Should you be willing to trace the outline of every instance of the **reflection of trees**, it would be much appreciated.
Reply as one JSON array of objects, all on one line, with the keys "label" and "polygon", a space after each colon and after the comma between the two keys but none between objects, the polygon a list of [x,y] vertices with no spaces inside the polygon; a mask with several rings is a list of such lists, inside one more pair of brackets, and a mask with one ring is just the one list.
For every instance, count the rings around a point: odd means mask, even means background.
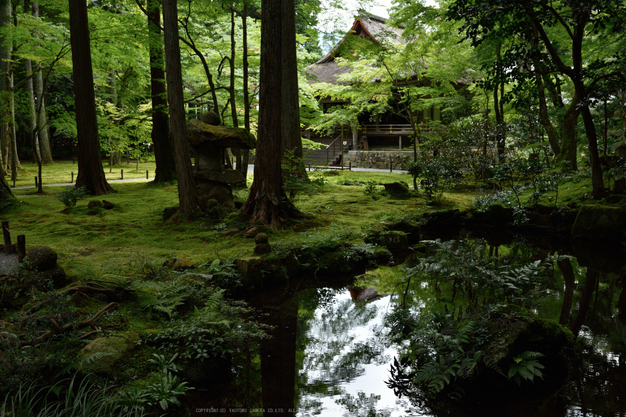
[{"label": "reflection of trees", "polygon": [[300,372],[298,385],[303,402],[298,405],[298,409],[306,414],[320,412],[321,403],[315,398],[342,395],[342,399],[336,401],[347,408],[362,406],[358,414],[348,412],[348,415],[377,415],[367,412],[372,410],[375,414],[377,397],[366,397],[361,392],[357,398],[342,391],[338,384],[353,381],[365,372],[364,365],[380,361],[384,348],[380,342],[369,339],[365,340],[352,330],[372,322],[380,312],[376,305],[364,303],[355,304],[350,298],[335,303],[330,303],[320,307],[314,322],[308,322],[308,333],[300,335],[306,338],[306,344],[302,346],[306,351]]}]

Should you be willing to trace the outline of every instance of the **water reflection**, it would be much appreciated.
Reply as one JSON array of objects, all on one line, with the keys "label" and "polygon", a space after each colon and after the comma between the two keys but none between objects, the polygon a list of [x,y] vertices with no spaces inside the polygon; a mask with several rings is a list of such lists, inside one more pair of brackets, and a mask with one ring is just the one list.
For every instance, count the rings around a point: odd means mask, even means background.
[{"label": "water reflection", "polygon": [[[191,408],[213,407],[242,412],[227,411],[227,415],[352,416],[387,416],[416,415],[437,417],[445,415],[464,416],[534,416],[557,417],[582,416],[626,416],[626,398],[623,387],[626,382],[626,304],[624,255],[621,251],[592,248],[577,244],[575,250],[579,258],[561,257],[552,264],[552,274],[540,303],[533,307],[539,314],[570,328],[582,343],[572,358],[566,383],[550,392],[518,402],[499,402],[497,396],[484,403],[461,402],[455,406],[431,410],[406,398],[396,398],[383,381],[390,379],[389,366],[400,347],[388,346],[383,317],[402,299],[398,295],[379,298],[369,289],[350,287],[350,280],[317,281],[293,280],[289,285],[264,292],[251,301],[264,315],[260,320],[273,326],[272,338],[237,354],[231,385],[208,386],[196,394]],[[561,246],[537,248],[520,241],[503,245],[487,245],[481,256],[491,257],[516,256],[539,260],[557,254],[573,254],[574,249],[560,242]],[[414,300],[418,308],[437,309],[435,305],[442,297],[441,288],[421,284]],[[221,411],[213,414],[204,412],[193,415],[224,415]]]}]

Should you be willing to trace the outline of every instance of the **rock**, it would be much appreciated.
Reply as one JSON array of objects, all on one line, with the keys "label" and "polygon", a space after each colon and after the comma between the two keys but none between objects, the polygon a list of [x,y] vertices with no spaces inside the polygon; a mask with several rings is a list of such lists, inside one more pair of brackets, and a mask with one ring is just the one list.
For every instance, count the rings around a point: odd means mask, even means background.
[{"label": "rock", "polygon": [[55,267],[44,271],[33,271],[27,272],[24,281],[25,284],[35,286],[39,291],[46,292],[63,288],[64,287],[71,283],[62,267]]},{"label": "rock", "polygon": [[163,220],[166,221],[168,220],[178,212],[179,207],[178,206],[176,207],[169,207],[164,209],[163,212]]},{"label": "rock", "polygon": [[626,194],[626,178],[624,177],[620,177],[614,180],[613,194]]},{"label": "rock", "polygon": [[49,270],[55,267],[57,262],[57,253],[49,247],[45,246],[38,246],[34,247],[27,251],[26,255],[29,266],[33,271],[44,271]]},{"label": "rock", "polygon": [[407,250],[409,246],[407,236],[405,232],[399,231],[388,231],[379,233],[377,244],[383,246],[391,251],[398,251]]},{"label": "rock", "polygon": [[102,208],[103,204],[100,200],[95,199],[91,199],[93,200],[90,200],[87,207],[90,209]]},{"label": "rock", "polygon": [[625,229],[626,225],[626,208],[597,205],[587,205],[580,208],[572,229],[571,235],[577,238],[586,239],[608,241],[619,242],[626,239]]},{"label": "rock", "polygon": [[114,208],[115,206],[114,204],[106,200],[103,200],[102,203],[102,208],[107,209],[105,210],[110,210]]},{"label": "rock", "polygon": [[215,112],[213,111],[206,111],[208,112],[204,112],[201,116],[200,121],[209,125],[218,126],[221,124],[220,116]]},{"label": "rock", "polygon": [[164,266],[169,268],[173,270],[174,271],[182,271],[188,269],[194,268],[195,266],[193,262],[189,260],[185,259],[181,259],[175,257],[165,261]]},{"label": "rock", "polygon": [[236,259],[235,263],[241,276],[244,289],[248,291],[259,291],[263,289],[263,258],[259,256],[250,256]]},{"label": "rock", "polygon": [[422,227],[422,230],[435,230],[439,233],[456,233],[460,228],[461,215],[459,209],[447,210],[428,213],[423,216],[426,222]]},{"label": "rock", "polygon": [[228,184],[224,183],[208,181],[209,182],[201,181],[197,181],[196,186],[199,203],[201,207],[205,206],[209,200],[215,200],[226,209],[234,209],[235,207],[232,191],[231,187]]},{"label": "rock", "polygon": [[219,203],[216,199],[205,198],[209,196],[203,196],[203,198],[199,198],[199,204],[201,211],[208,215],[211,220],[218,220],[221,218],[221,214],[220,210]]},{"label": "rock", "polygon": [[396,196],[408,194],[409,192],[409,188],[407,184],[400,182],[392,182],[394,183],[389,183],[383,184],[385,188],[386,192],[392,196]]},{"label": "rock", "polygon": [[271,252],[271,247],[269,243],[268,242],[268,238],[267,234],[263,233],[258,233],[255,237],[255,243],[256,245],[254,249],[254,253],[258,255],[266,254]]},{"label": "rock", "polygon": [[246,149],[254,149],[256,146],[256,140],[254,136],[242,128],[235,128],[211,125],[197,120],[190,120],[187,122],[188,130],[188,139],[190,144],[199,149],[205,149],[218,148],[223,149],[227,148]]},{"label": "rock", "polygon": [[113,377],[117,376],[120,372],[122,368],[115,365],[120,361],[127,358],[130,352],[136,345],[140,338],[138,333],[132,332],[126,332],[119,335],[97,338],[81,349],[78,356],[84,358],[95,357],[94,361],[81,366],[82,370],[90,372],[106,374]]}]

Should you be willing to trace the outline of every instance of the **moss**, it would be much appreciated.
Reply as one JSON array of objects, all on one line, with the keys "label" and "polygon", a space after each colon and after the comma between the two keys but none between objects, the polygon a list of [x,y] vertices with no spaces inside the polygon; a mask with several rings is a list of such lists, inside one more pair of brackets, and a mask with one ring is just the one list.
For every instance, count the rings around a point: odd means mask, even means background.
[{"label": "moss", "polygon": [[129,353],[136,345],[140,338],[139,334],[135,332],[126,332],[118,335],[98,338],[94,340],[82,349],[79,353],[79,357],[85,358],[84,364],[82,370],[91,372],[107,374],[114,377],[120,372],[120,368],[115,366],[119,361],[130,358]]},{"label": "moss", "polygon": [[626,224],[626,208],[600,205],[585,205],[580,208],[572,229],[572,235],[579,238],[585,238],[597,240],[614,241],[620,241],[626,238],[625,232]]}]

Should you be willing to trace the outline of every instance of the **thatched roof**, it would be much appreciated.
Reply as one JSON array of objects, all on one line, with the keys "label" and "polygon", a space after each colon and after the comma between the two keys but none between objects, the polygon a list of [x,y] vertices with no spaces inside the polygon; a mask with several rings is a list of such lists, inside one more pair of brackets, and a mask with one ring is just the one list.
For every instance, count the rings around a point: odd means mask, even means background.
[{"label": "thatched roof", "polygon": [[334,84],[339,84],[338,76],[352,71],[348,66],[342,66],[338,65],[335,59],[340,53],[343,45],[348,41],[350,36],[358,36],[378,44],[387,41],[399,43],[405,43],[402,37],[403,27],[397,28],[391,27],[386,25],[386,19],[381,17],[367,14],[362,14],[356,18],[350,30],[338,44],[324,57],[307,68],[307,72],[313,83],[322,82]]}]

